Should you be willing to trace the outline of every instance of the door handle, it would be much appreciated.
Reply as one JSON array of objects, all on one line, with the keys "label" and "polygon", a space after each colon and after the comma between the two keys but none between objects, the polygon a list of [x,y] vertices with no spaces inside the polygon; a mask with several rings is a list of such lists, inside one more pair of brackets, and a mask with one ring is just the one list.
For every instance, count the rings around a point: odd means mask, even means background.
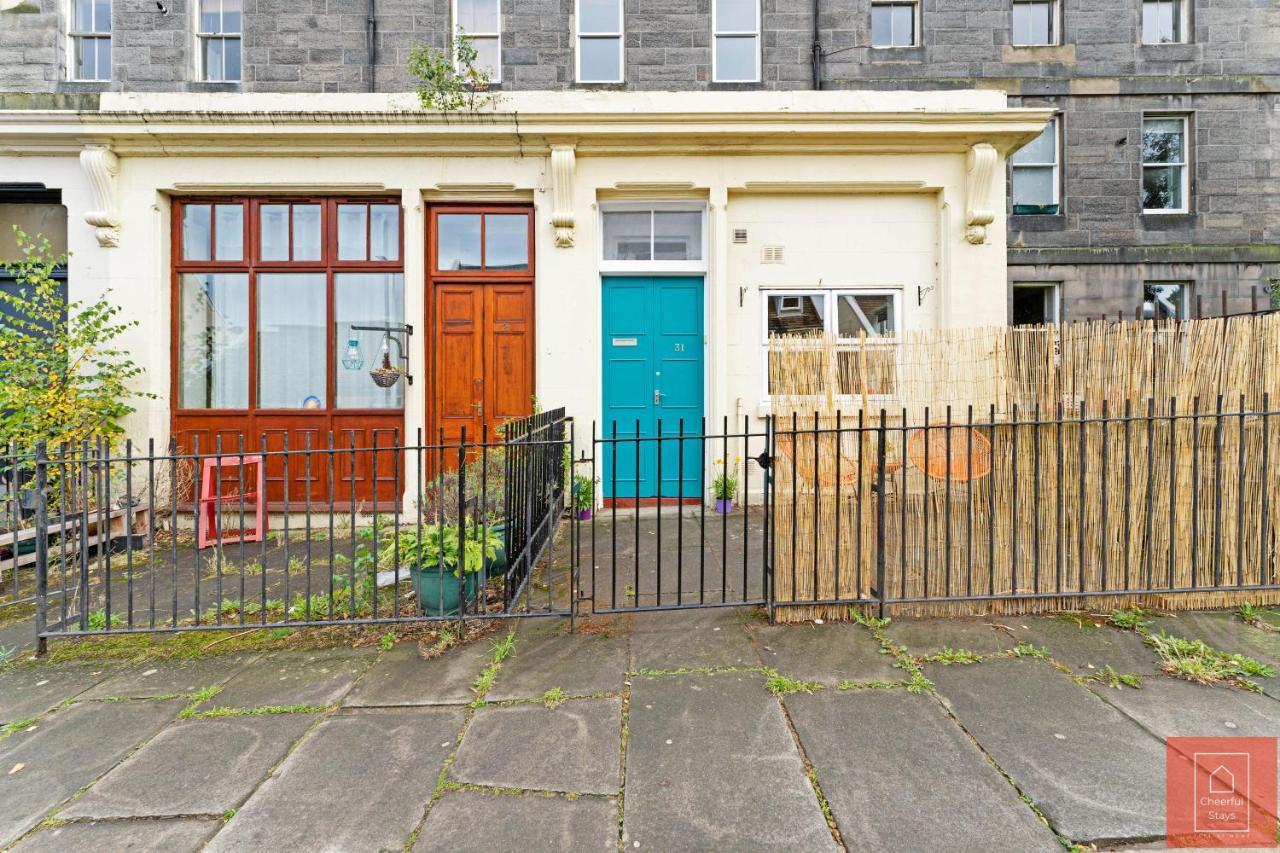
[{"label": "door handle", "polygon": [[660,405],[662,393],[656,388],[653,393],[653,401],[654,405]]},{"label": "door handle", "polygon": [[476,417],[483,417],[483,401],[479,401],[471,404],[476,411]]}]

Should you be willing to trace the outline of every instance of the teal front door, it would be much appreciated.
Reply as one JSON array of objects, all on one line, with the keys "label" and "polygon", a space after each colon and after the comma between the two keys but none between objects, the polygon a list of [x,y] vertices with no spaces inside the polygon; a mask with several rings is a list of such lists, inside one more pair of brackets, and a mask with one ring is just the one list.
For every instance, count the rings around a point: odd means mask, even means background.
[{"label": "teal front door", "polygon": [[702,498],[702,441],[655,440],[661,436],[701,435],[704,391],[703,330],[703,281],[701,277],[611,277],[603,278],[603,451],[602,486],[606,498]]}]

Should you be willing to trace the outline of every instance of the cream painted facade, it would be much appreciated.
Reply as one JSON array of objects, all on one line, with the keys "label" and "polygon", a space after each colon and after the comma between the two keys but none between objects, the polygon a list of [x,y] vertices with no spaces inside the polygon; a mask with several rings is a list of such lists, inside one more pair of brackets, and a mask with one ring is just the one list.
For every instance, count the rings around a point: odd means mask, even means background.
[{"label": "cream painted facade", "polygon": [[[438,201],[520,200],[533,204],[535,221],[536,389],[545,406],[565,405],[583,435],[601,414],[601,206],[630,201],[689,203],[705,211],[705,413],[709,421],[766,415],[762,353],[764,289],[867,288],[898,291],[902,329],[998,324],[1006,322],[1005,158],[1040,132],[1050,111],[1007,108],[1003,92],[514,93],[485,113],[442,115],[421,112],[412,95],[175,95],[103,94],[100,112],[0,112],[0,183],[33,182],[60,189],[70,219],[67,236],[72,299],[88,298],[105,289],[140,323],[129,342],[153,394],[128,425],[132,436],[165,439],[169,430],[171,326],[170,198],[191,195],[398,193],[402,203],[406,321],[421,329],[424,315],[426,205]],[[410,338],[410,371],[422,378],[406,393],[406,433],[424,426],[426,333]],[[766,262],[765,247],[781,247],[782,262]]]}]

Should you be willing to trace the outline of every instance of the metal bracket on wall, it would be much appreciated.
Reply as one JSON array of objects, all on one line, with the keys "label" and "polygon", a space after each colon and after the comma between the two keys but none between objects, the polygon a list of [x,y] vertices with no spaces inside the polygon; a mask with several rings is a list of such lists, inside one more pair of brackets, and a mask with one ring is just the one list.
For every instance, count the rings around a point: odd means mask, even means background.
[{"label": "metal bracket on wall", "polygon": [[[395,342],[400,360],[403,366],[403,374],[408,385],[413,385],[413,378],[408,369],[409,360],[407,353],[407,339],[414,334],[413,326],[409,324],[395,325],[353,325],[349,328],[353,331],[372,331],[383,332],[387,339]],[[400,339],[399,335],[404,335],[404,340]]]}]

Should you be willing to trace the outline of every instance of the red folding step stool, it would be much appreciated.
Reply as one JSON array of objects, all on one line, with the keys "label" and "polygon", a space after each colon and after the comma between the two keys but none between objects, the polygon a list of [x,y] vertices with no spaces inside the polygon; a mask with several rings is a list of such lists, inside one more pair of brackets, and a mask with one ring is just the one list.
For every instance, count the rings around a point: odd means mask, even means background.
[{"label": "red folding step stool", "polygon": [[[204,459],[197,520],[197,548],[203,549],[212,545],[242,542],[261,542],[267,530],[268,523],[265,508],[265,469],[262,455],[236,456]],[[217,494],[217,478],[229,468],[246,469],[252,467],[253,471],[251,478],[244,472],[237,476],[237,482],[248,485],[252,490],[242,493],[246,512],[252,511],[255,523],[253,528],[224,531],[218,523],[223,508],[228,506],[236,512],[240,509],[242,497],[240,492]],[[217,526],[216,537],[213,531]]]}]

